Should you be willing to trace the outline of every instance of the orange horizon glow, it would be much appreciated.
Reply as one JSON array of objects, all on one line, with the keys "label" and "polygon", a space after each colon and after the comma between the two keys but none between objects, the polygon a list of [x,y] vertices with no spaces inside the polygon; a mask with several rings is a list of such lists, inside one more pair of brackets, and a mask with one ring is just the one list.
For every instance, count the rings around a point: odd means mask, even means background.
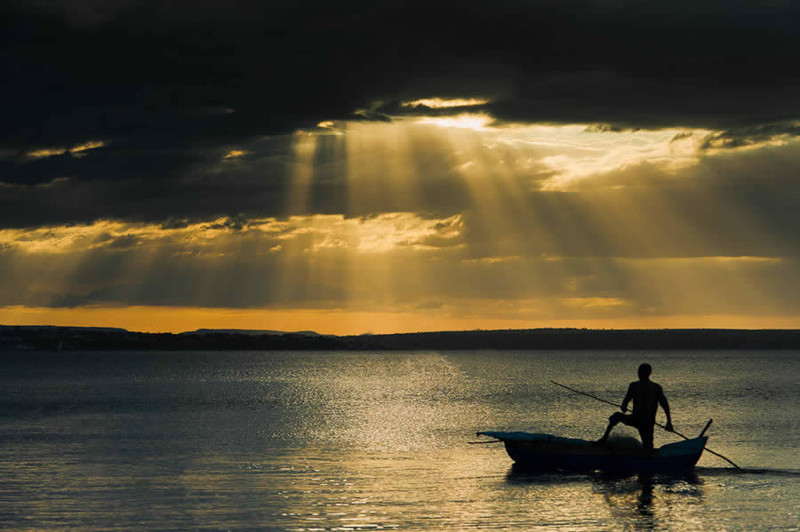
[{"label": "orange horizon glow", "polygon": [[741,316],[727,315],[628,317],[588,319],[516,319],[440,316],[430,313],[394,312],[374,312],[339,309],[229,309],[149,306],[54,308],[11,306],[0,308],[0,324],[8,326],[26,326],[119,327],[130,331],[155,333],[162,332],[179,333],[203,328],[214,329],[274,330],[287,332],[312,331],[322,334],[346,335],[481,330],[533,329],[542,328],[616,329],[800,329],[800,316]]}]

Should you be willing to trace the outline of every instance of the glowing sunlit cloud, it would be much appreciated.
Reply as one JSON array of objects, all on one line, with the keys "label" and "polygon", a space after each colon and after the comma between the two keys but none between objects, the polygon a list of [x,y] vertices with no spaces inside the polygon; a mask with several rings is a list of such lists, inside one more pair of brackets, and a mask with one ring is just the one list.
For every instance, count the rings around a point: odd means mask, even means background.
[{"label": "glowing sunlit cloud", "polygon": [[22,252],[36,254],[63,254],[83,252],[102,248],[115,249],[126,247],[151,244],[155,245],[168,239],[176,239],[194,246],[212,241],[220,236],[232,232],[224,227],[227,219],[221,218],[208,223],[188,224],[184,227],[167,229],[155,224],[129,223],[114,221],[98,221],[90,224],[51,226],[29,229],[0,229],[0,246],[7,249],[14,249]]},{"label": "glowing sunlit cloud", "polygon": [[776,147],[785,146],[791,142],[797,140],[798,136],[797,132],[800,131],[800,122],[785,123],[786,128],[792,130],[791,132],[776,132],[772,134],[758,134],[751,136],[744,135],[740,137],[732,136],[727,132],[723,132],[717,131],[706,134],[702,139],[702,145],[708,155],[728,152],[747,151],[752,151],[761,149],[767,147]]},{"label": "glowing sunlit cloud", "polygon": [[[387,213],[371,218],[345,218],[339,215],[307,218],[304,223],[312,223],[304,227],[299,223],[297,228],[281,237],[282,239],[291,238],[298,232],[314,233],[317,237],[315,244],[308,250],[312,252],[327,248],[348,248],[361,253],[381,253],[400,248],[433,248],[427,241],[434,237],[455,242],[461,237],[461,216],[457,215],[444,219],[424,219],[412,213]],[[324,219],[328,223],[319,223]]]},{"label": "glowing sunlit cloud", "polygon": [[[786,259],[779,257],[766,257],[744,256],[708,256],[704,257],[684,257],[670,258],[672,257],[660,258],[659,260],[665,263],[685,263],[713,265],[718,264],[734,264],[738,263],[743,265],[750,264],[777,264],[782,262]],[[642,260],[644,259],[625,259],[633,261]]]},{"label": "glowing sunlit cloud", "polygon": [[37,159],[46,158],[54,156],[63,155],[68,152],[77,157],[82,157],[87,151],[100,148],[106,146],[108,143],[104,141],[90,141],[73,146],[69,148],[63,147],[43,148],[26,153],[26,157],[30,159]]},{"label": "glowing sunlit cloud", "polygon": [[293,216],[286,220],[271,218],[250,219],[238,230],[234,221],[224,218],[167,229],[157,224],[129,223],[114,221],[98,221],[91,224],[52,226],[30,229],[0,229],[0,248],[35,254],[57,254],[76,253],[104,248],[112,250],[135,246],[157,246],[169,243],[180,248],[220,250],[226,242],[251,236],[275,243],[265,250],[275,252],[280,250],[280,243],[311,236],[304,250],[307,254],[334,248],[344,248],[354,253],[382,253],[395,249],[432,249],[441,247],[449,242],[457,246],[463,227],[460,215],[443,218],[425,219],[414,213],[387,213],[367,218],[346,218],[342,215]]},{"label": "glowing sunlit cloud", "polygon": [[301,236],[309,237],[309,245],[305,249],[306,253],[313,253],[333,249],[346,249],[354,253],[382,253],[397,249],[435,249],[449,242],[453,245],[458,245],[462,229],[461,216],[457,215],[443,219],[424,219],[413,213],[386,213],[374,217],[366,218],[346,218],[341,215],[319,215],[303,217],[292,217],[286,222],[273,221],[270,225],[276,226],[277,238],[282,241],[294,240]]},{"label": "glowing sunlit cloud", "polygon": [[567,306],[584,309],[604,309],[612,307],[619,307],[627,304],[627,302],[620,298],[615,298],[587,297],[585,298],[568,298],[564,299],[564,302]]},{"label": "glowing sunlit cloud", "polygon": [[227,152],[223,159],[234,159],[242,157],[249,154],[251,152],[244,150],[239,149],[235,149]]},{"label": "glowing sunlit cloud", "polygon": [[443,117],[426,117],[419,120],[420,124],[430,124],[444,128],[470,129],[478,131],[487,129],[488,125],[493,122],[493,118],[486,114],[460,114],[462,115]]},{"label": "glowing sunlit cloud", "polygon": [[35,150],[27,153],[26,156],[31,159],[38,159],[61,155],[65,154],[68,150],[65,148],[42,148],[44,149]]},{"label": "glowing sunlit cloud", "polygon": [[[378,143],[380,138],[388,139],[400,135],[411,127],[433,127],[445,130],[470,130],[480,135],[469,141],[476,147],[492,150],[502,147],[507,150],[513,150],[513,167],[506,167],[511,174],[550,175],[537,186],[546,190],[566,190],[592,183],[592,178],[644,164],[652,165],[669,175],[674,175],[687,168],[697,164],[704,155],[704,142],[712,132],[707,130],[670,129],[660,130],[617,130],[588,126],[584,124],[563,126],[510,124],[499,126],[490,115],[483,113],[464,113],[453,116],[396,117],[392,123],[368,123],[364,124],[321,122],[320,127],[333,128],[347,136],[348,151],[355,156],[351,143]],[[476,162],[468,153],[460,160],[464,170],[475,171]],[[453,137],[440,133],[441,140],[449,143]],[[502,159],[496,162],[505,165],[508,161]],[[486,171],[486,164],[482,164],[480,171]]]},{"label": "glowing sunlit cloud", "polygon": [[[354,123],[326,121],[318,123],[319,128],[333,130],[346,136],[349,154],[356,155],[352,144],[368,142],[374,144],[404,135],[410,127],[433,127],[446,130],[471,130],[480,135],[471,141],[476,147],[484,147],[492,150],[502,146],[514,151],[514,167],[507,169],[513,174],[541,175],[546,173],[550,175],[537,186],[546,190],[566,190],[590,184],[593,178],[645,164],[650,165],[668,175],[674,175],[698,163],[702,157],[709,154],[706,144],[713,131],[696,129],[632,130],[617,130],[584,124],[561,126],[533,124],[517,124],[497,125],[493,117],[484,113],[462,113],[454,116],[395,117],[392,123]],[[466,171],[477,163],[467,155],[461,163]],[[447,134],[440,137],[447,142]]]},{"label": "glowing sunlit cloud", "polygon": [[95,149],[101,148],[107,145],[108,143],[104,141],[90,141],[83,144],[77,145],[69,149],[70,153],[77,157],[80,157],[84,155],[84,152]]},{"label": "glowing sunlit cloud", "polygon": [[401,103],[401,107],[418,107],[423,106],[432,109],[443,109],[459,107],[465,107],[480,106],[488,104],[491,100],[480,98],[437,98],[425,98]]},{"label": "glowing sunlit cloud", "polygon": [[540,126],[512,128],[502,134],[503,141],[537,150],[540,154],[539,161],[553,172],[553,176],[541,184],[544,190],[560,190],[569,189],[593,178],[645,163],[655,165],[667,173],[675,173],[696,164],[700,160],[702,136],[709,132],[702,130],[691,131],[671,129],[663,130],[613,131],[591,130],[582,125],[567,126]]},{"label": "glowing sunlit cloud", "polygon": [[304,131],[301,130],[299,133],[322,135],[332,135],[339,136],[345,134],[346,131],[351,123],[345,121],[331,120],[325,120],[317,123],[316,128],[312,128]]},{"label": "glowing sunlit cloud", "polygon": [[[71,273],[86,267],[85,259],[120,251],[129,262],[110,272],[108,278],[94,277],[88,289],[124,285],[143,288],[167,265],[178,261],[197,278],[187,283],[205,306],[222,280],[227,290],[271,290],[287,284],[287,292],[277,300],[265,300],[286,309],[239,311],[239,316],[253,322],[267,317],[287,323],[288,330],[326,327],[329,332],[383,331],[545,326],[602,326],[689,324],[695,326],[724,322],[715,319],[731,300],[739,310],[754,304],[777,309],[756,281],[778,268],[791,269],[782,259],[756,256],[593,260],[535,259],[473,260],[466,252],[464,218],[460,215],[442,219],[427,219],[411,213],[391,213],[365,218],[346,218],[341,215],[300,216],[282,220],[266,218],[239,223],[226,218],[168,229],[154,224],[103,222],[81,226],[61,226],[20,233],[0,233],[0,246],[16,258],[17,270],[36,282],[21,282],[25,289],[57,294],[79,290]],[[318,302],[313,293],[304,294],[303,280],[326,285],[344,283],[341,294]],[[259,278],[258,274],[281,257],[290,257],[280,278]],[[613,287],[613,264],[628,282],[629,287]],[[131,327],[136,313],[120,311],[118,325]],[[668,315],[684,314],[701,308],[693,325],[685,316],[669,321]],[[251,278],[241,278],[239,264],[250,264]],[[201,314],[187,308],[182,311],[185,323]],[[319,326],[298,325],[315,314]],[[205,309],[203,319],[212,322],[214,309]],[[58,314],[44,310],[37,315],[42,319]],[[149,327],[178,327],[151,321]],[[18,308],[6,322],[26,313]],[[38,258],[33,271],[25,258]],[[219,313],[220,322],[229,319],[224,308]],[[63,315],[60,320],[77,319],[79,314]],[[140,323],[147,309],[138,309]],[[789,315],[773,323],[788,323]],[[106,304],[122,301],[110,298]],[[183,301],[190,308],[194,300]]]}]

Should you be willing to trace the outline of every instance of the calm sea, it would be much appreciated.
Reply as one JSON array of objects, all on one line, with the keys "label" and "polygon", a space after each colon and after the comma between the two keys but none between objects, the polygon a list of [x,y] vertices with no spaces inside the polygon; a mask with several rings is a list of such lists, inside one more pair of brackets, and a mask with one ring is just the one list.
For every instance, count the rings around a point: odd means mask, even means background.
[{"label": "calm sea", "polygon": [[[0,354],[0,529],[259,529],[292,530],[560,529],[571,530],[667,529],[798,529],[800,525],[800,352],[685,351],[659,352],[525,351],[421,352],[141,352]],[[694,473],[671,477],[610,479],[597,475],[528,475],[516,472],[501,445],[469,445],[478,430],[521,430],[587,438],[598,438],[613,408],[552,386],[550,378],[618,402],[642,361],[653,364],[653,380],[662,384],[670,401],[676,430],[694,436],[712,416],[709,446],[747,469],[739,473],[714,456],[705,453]],[[656,434],[656,446],[676,439],[663,431]]]}]

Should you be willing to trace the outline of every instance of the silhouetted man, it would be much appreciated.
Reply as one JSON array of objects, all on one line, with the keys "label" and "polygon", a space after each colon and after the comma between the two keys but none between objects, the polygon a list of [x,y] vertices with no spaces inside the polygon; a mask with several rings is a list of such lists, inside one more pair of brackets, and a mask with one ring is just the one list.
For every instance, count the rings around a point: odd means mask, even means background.
[{"label": "silhouetted man", "polygon": [[[622,413],[616,413],[609,417],[609,423],[603,437],[595,443],[604,444],[607,440],[613,428],[620,422],[626,425],[637,428],[645,450],[649,451],[653,449],[653,434],[657,409],[660,403],[666,415],[667,422],[664,428],[672,433],[673,429],[669,405],[661,386],[649,380],[652,369],[649,364],[645,363],[639,366],[638,371],[639,380],[630,383],[627,393],[621,405]],[[626,414],[628,403],[633,400],[632,414]]]}]

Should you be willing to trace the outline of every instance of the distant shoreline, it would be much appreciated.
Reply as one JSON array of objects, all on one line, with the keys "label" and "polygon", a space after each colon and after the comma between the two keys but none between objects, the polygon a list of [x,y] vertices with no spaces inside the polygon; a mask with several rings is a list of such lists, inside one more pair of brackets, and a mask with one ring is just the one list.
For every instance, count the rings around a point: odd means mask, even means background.
[{"label": "distant shoreline", "polygon": [[346,350],[470,350],[489,349],[512,350],[615,350],[638,349],[655,350],[800,349],[800,329],[745,330],[741,329],[649,329],[637,330],[559,329],[487,330],[410,333],[347,336],[321,335],[313,332],[285,333],[279,331],[211,330],[205,329],[188,333],[153,333],[133,332],[122,329],[42,326],[14,326],[0,325],[0,353],[39,350],[62,351],[133,350]]}]

